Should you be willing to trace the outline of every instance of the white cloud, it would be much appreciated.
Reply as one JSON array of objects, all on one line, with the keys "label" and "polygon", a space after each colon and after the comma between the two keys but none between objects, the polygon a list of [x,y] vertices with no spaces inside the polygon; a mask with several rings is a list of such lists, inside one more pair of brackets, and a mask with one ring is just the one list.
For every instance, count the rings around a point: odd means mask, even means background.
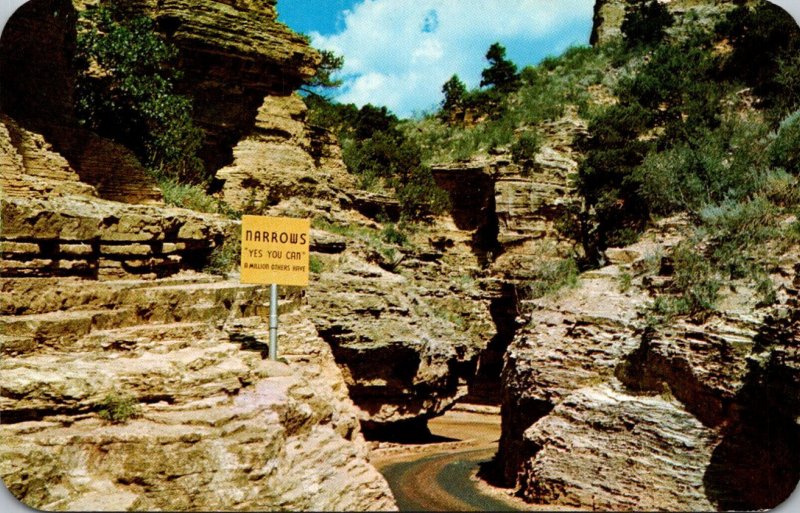
[{"label": "white cloud", "polygon": [[481,70],[486,67],[485,52],[493,42],[498,41],[508,48],[508,57],[520,66],[537,62],[545,55],[561,53],[569,43],[588,42],[594,0],[365,0],[344,13],[344,31],[328,36],[312,33],[313,44],[320,48],[332,50],[345,56],[344,76],[345,84],[337,100],[347,103],[385,105],[401,116],[436,106],[441,99],[441,85],[456,73],[472,88],[479,84]]}]

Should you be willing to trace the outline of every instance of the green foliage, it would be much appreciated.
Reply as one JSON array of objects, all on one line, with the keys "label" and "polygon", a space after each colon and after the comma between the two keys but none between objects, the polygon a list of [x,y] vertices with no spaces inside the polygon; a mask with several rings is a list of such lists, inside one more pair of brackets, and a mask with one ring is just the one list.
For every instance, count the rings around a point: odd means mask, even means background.
[{"label": "green foliage", "polygon": [[666,34],[666,29],[672,26],[676,20],[665,5],[655,0],[640,0],[631,5],[631,8],[627,11],[620,29],[625,37],[626,43],[631,46],[644,45],[653,45],[661,42]]},{"label": "green foliage", "polygon": [[98,415],[105,420],[114,423],[124,423],[133,418],[141,416],[141,408],[135,397],[129,395],[119,394],[114,392],[109,394],[103,399],[99,405]]},{"label": "green foliage", "polygon": [[696,140],[682,141],[662,152],[652,151],[630,177],[631,183],[639,184],[638,192],[649,206],[650,212],[665,215],[680,211],[698,212],[704,206],[729,201],[740,201],[751,196],[763,186],[767,170],[766,148],[768,128],[759,121],[737,117],[726,121],[717,129],[707,130]]},{"label": "green foliage", "polygon": [[687,244],[680,244],[673,252],[672,259],[674,268],[673,289],[680,294],[677,305],[677,312],[693,315],[702,315],[713,310],[718,299],[721,283],[710,260],[704,255]]},{"label": "green foliage", "polygon": [[393,223],[388,223],[390,224],[386,224],[381,232],[381,238],[386,242],[392,244],[396,244],[402,246],[406,245],[408,242],[408,238],[406,234],[402,231]]},{"label": "green foliage", "polygon": [[631,288],[633,279],[631,274],[627,272],[623,272],[623,273],[619,275],[618,283],[620,292],[625,293]]},{"label": "green foliage", "polygon": [[309,268],[311,273],[315,274],[319,274],[323,272],[325,268],[324,264],[320,258],[316,255],[311,254],[309,258]]},{"label": "green foliage", "polygon": [[785,119],[781,123],[776,137],[770,146],[768,151],[771,164],[784,170],[796,176],[800,176],[800,109],[791,114]]},{"label": "green foliage", "polygon": [[489,67],[483,70],[481,75],[482,79],[480,83],[480,87],[489,86],[499,91],[506,92],[511,91],[516,89],[519,83],[519,78],[516,65],[506,58],[506,49],[498,41],[491,45],[486,54],[486,58],[489,63]]},{"label": "green foliage", "polygon": [[577,286],[579,278],[579,270],[576,260],[571,258],[549,262],[541,266],[535,273],[536,277],[531,281],[525,285],[522,294],[526,297],[534,299],[552,295],[565,288],[573,288]]},{"label": "green foliage", "polygon": [[442,92],[444,96],[442,104],[442,109],[443,113],[450,113],[459,110],[463,110],[467,91],[466,85],[462,82],[458,76],[454,74],[442,87]]},{"label": "green foliage", "polygon": [[235,229],[226,235],[223,242],[212,250],[207,260],[206,265],[202,271],[213,274],[225,275],[233,270],[239,265],[241,254],[241,229]]},{"label": "green foliage", "polygon": [[321,56],[321,60],[315,74],[305,85],[302,89],[312,94],[319,95],[320,90],[336,88],[340,87],[344,82],[340,79],[334,78],[334,74],[340,71],[344,65],[344,57],[336,54],[332,51],[328,50],[318,50]]},{"label": "green foliage", "polygon": [[359,113],[359,109],[353,104],[341,104],[333,102],[319,95],[305,96],[304,100],[309,109],[307,119],[309,124],[327,129],[336,134],[342,137],[342,134],[349,134]]},{"label": "green foliage", "polygon": [[[463,98],[463,111],[455,114],[465,115],[463,120],[443,111],[436,115],[402,126],[408,137],[413,138],[422,149],[425,161],[443,162],[468,159],[474,155],[506,147],[514,143],[517,133],[530,132],[530,127],[559,118],[565,114],[569,105],[577,105],[579,112],[590,109],[594,98],[589,89],[607,79],[607,68],[612,49],[616,53],[616,48],[606,46],[595,48],[586,46],[569,48],[562,56],[546,58],[540,66],[527,67],[521,72],[517,90],[501,91],[494,88],[469,90]],[[451,120],[464,122],[450,124]]]},{"label": "green foliage", "polygon": [[165,177],[161,177],[158,182],[164,198],[164,202],[168,205],[194,210],[200,212],[224,214],[229,217],[236,217],[236,213],[224,202],[217,199],[211,196],[206,192],[205,188],[199,185],[185,184],[179,183],[174,179]]},{"label": "green foliage", "polygon": [[724,70],[726,76],[730,79],[743,81],[754,88],[754,92],[761,98],[762,105],[772,111],[775,120],[798,108],[799,93],[797,88],[800,75],[797,65],[800,51],[800,28],[791,16],[782,8],[767,1],[759,1],[753,6],[741,5],[730,12],[716,28],[717,33],[722,37],[726,37],[733,48],[725,63]]},{"label": "green foliage", "polygon": [[510,147],[512,158],[516,163],[528,163],[534,158],[541,148],[541,139],[537,132],[533,132],[529,131],[521,135],[514,141]]},{"label": "green foliage", "polygon": [[83,14],[76,41],[77,91],[77,112],[81,122],[100,133],[133,149],[146,166],[158,175],[175,179],[182,182],[196,183],[206,181],[205,169],[197,154],[202,145],[202,131],[193,124],[191,99],[175,93],[175,83],[181,76],[172,64],[177,58],[177,49],[163,40],[154,30],[154,22],[145,16],[129,17],[112,5],[88,8]]},{"label": "green foliage", "polygon": [[401,121],[385,107],[378,107],[368,104],[359,109],[352,105],[337,105],[317,98],[308,102],[312,109],[312,119],[337,133],[342,146],[343,158],[350,172],[359,177],[360,186],[367,190],[391,190],[400,203],[403,218],[410,220],[424,220],[443,211],[447,206],[447,196],[436,184],[429,167],[422,163],[422,150],[416,140],[407,137],[399,127]]},{"label": "green foliage", "polygon": [[[588,243],[599,248],[630,242],[632,237],[645,226],[653,206],[667,211],[681,205],[680,192],[687,186],[670,173],[677,170],[684,176],[700,176],[698,187],[704,188],[706,158],[700,145],[714,145],[702,141],[720,125],[721,105],[727,86],[716,81],[717,63],[710,49],[710,40],[704,35],[696,35],[675,45],[662,44],[653,51],[648,61],[633,73],[619,81],[615,91],[621,102],[611,106],[590,121],[589,136],[577,144],[586,155],[579,167],[578,188],[594,213],[592,239]],[[657,188],[669,184],[660,202],[651,204]],[[648,168],[636,171],[649,155]],[[684,163],[693,165],[689,171],[683,168]],[[591,254],[597,253],[595,247],[586,249]]]}]

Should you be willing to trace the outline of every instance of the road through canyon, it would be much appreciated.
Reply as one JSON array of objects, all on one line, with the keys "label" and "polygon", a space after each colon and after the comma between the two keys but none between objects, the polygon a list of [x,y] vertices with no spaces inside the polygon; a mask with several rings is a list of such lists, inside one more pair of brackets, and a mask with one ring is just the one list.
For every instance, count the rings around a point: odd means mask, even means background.
[{"label": "road through canyon", "polygon": [[427,443],[409,444],[380,444],[373,452],[372,460],[388,481],[401,511],[518,511],[553,508],[526,504],[511,495],[510,490],[492,487],[476,476],[481,465],[490,461],[496,452],[500,433],[500,415],[491,408],[466,406],[457,408],[429,422],[431,437]]}]

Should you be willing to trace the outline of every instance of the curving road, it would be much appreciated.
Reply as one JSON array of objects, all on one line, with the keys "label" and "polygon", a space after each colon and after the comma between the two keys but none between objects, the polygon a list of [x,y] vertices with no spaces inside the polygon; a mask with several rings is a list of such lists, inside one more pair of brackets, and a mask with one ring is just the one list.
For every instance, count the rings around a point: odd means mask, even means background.
[{"label": "curving road", "polygon": [[401,511],[519,511],[527,508],[498,490],[492,493],[487,484],[480,484],[474,476],[480,464],[490,460],[496,452],[500,431],[500,422],[498,414],[486,414],[457,410],[449,412],[444,416],[430,421],[429,426],[433,435],[453,441],[402,447],[396,446],[387,451],[377,450],[373,456],[373,461],[389,482]]}]

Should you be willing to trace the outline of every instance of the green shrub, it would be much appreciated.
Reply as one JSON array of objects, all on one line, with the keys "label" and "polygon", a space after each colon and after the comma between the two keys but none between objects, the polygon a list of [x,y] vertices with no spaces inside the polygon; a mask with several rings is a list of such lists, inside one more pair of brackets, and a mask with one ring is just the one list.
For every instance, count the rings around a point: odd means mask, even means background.
[{"label": "green shrub", "polygon": [[236,229],[227,234],[223,242],[212,250],[203,269],[206,272],[214,274],[225,275],[233,270],[239,265],[241,257],[241,230]]},{"label": "green shrub", "polygon": [[433,177],[431,170],[426,165],[412,170],[407,181],[398,183],[395,187],[397,199],[399,200],[403,219],[411,221],[418,220],[426,220],[435,215],[443,213],[449,207],[449,197],[445,191],[438,187]]},{"label": "green shrub", "polygon": [[759,121],[736,118],[724,122],[718,129],[704,131],[697,140],[681,142],[661,152],[651,151],[641,166],[634,171],[629,180],[639,184],[638,192],[647,203],[651,212],[664,215],[679,211],[697,212],[706,205],[712,205],[727,201],[739,201],[751,196],[762,187],[767,175],[767,159],[765,158],[767,127]]},{"label": "green shrub", "polygon": [[572,258],[568,258],[544,264],[544,265],[537,270],[535,279],[526,284],[523,291],[523,295],[534,299],[546,296],[552,295],[564,288],[572,288],[577,286],[579,278],[579,269],[576,261]]},{"label": "green shrub", "polygon": [[634,46],[643,44],[650,45],[660,42],[664,37],[667,29],[674,24],[675,19],[666,6],[656,0],[641,0],[633,3],[625,15],[621,28],[627,42],[630,46]]},{"label": "green shrub", "polygon": [[678,302],[674,304],[676,313],[687,313],[697,316],[703,316],[713,310],[717,301],[721,283],[716,275],[715,270],[707,257],[691,248],[689,244],[681,244],[673,251],[672,258],[674,268],[673,283],[674,291],[679,294]]},{"label": "green shrub", "polygon": [[540,150],[541,146],[541,140],[537,132],[526,132],[517,138],[510,147],[512,158],[516,163],[526,163],[532,160]]},{"label": "green shrub", "polygon": [[788,172],[800,177],[800,109],[791,114],[782,121],[776,136],[772,142],[768,150],[770,161],[773,166],[782,168]]},{"label": "green shrub", "polygon": [[408,239],[405,233],[398,229],[398,227],[394,224],[391,223],[386,225],[383,229],[381,233],[381,237],[383,241],[392,244],[396,244],[402,246],[408,244]]},{"label": "green shrub", "polygon": [[181,182],[198,183],[206,180],[204,165],[196,155],[202,144],[202,131],[193,124],[191,99],[175,93],[175,83],[181,76],[172,64],[177,58],[177,49],[163,40],[155,31],[153,21],[145,16],[130,17],[111,4],[110,6],[90,7],[84,12],[76,40],[77,92],[77,111],[80,121],[95,130],[133,149],[148,168],[158,175],[172,178]]},{"label": "green shrub", "polygon": [[797,81],[800,77],[800,71],[796,68],[797,56],[800,51],[800,28],[795,21],[783,8],[766,1],[760,1],[752,5],[741,5],[729,12],[724,20],[717,25],[716,30],[720,37],[728,40],[734,50],[726,58],[723,70],[727,78],[742,81],[751,86],[756,94],[761,100],[761,106],[770,109],[775,119],[779,119],[788,113],[800,107],[796,102],[800,99],[797,88]]},{"label": "green shrub", "polygon": [[309,268],[311,273],[315,274],[319,274],[323,272],[325,268],[324,264],[320,258],[316,255],[311,254],[309,258]]},{"label": "green shrub", "polygon": [[141,408],[135,397],[114,392],[107,395],[99,404],[98,415],[103,419],[113,423],[124,423],[131,419],[141,416]]},{"label": "green shrub", "polygon": [[157,181],[164,197],[164,202],[168,205],[194,210],[199,212],[223,214],[233,218],[237,213],[229,206],[224,202],[213,197],[208,194],[203,186],[188,184],[182,184],[170,178],[162,177]]},{"label": "green shrub", "polygon": [[626,292],[631,288],[633,279],[631,274],[627,272],[623,272],[619,277],[618,281],[619,283],[619,289],[622,293]]}]

